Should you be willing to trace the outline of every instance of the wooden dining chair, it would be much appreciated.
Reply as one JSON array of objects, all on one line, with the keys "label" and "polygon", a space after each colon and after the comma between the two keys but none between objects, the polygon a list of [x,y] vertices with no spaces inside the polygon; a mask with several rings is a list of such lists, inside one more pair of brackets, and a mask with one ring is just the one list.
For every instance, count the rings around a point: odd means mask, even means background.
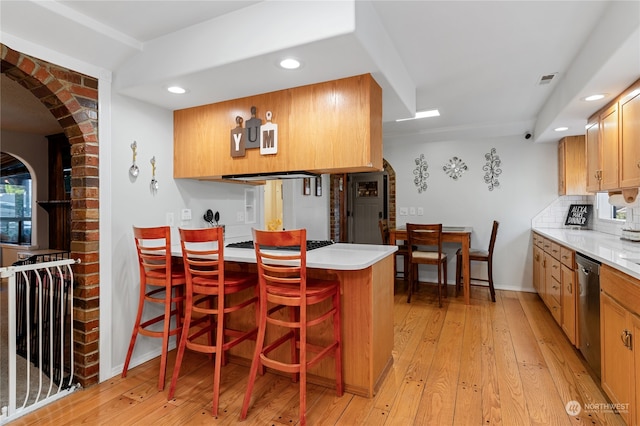
[{"label": "wooden dining chair", "polygon": [[[248,339],[255,339],[257,332],[258,297],[257,274],[248,272],[233,272],[225,270],[223,232],[223,227],[212,227],[200,229],[179,229],[186,281],[186,298],[184,323],[178,347],[173,375],[167,399],[173,398],[175,391],[182,361],[186,349],[215,356],[212,407],[212,416],[218,416],[221,373],[226,351]],[[243,310],[249,317],[252,308],[257,322],[241,330],[229,327],[226,317],[231,313]]]},{"label": "wooden dining chair", "polygon": [[[493,255],[499,224],[499,222],[494,220],[488,249],[486,250],[470,248],[469,251],[469,261],[484,262],[487,264],[487,278],[482,278],[470,276],[470,285],[477,286],[487,286],[487,285],[482,283],[488,283],[491,298],[494,303],[495,301],[495,292],[493,278]],[[463,277],[462,270],[462,250],[458,249],[456,256],[456,294],[459,293]],[[469,264],[469,273],[471,269]]]},{"label": "wooden dining chair", "polygon": [[[294,381],[299,380],[299,412],[301,425],[306,425],[306,393],[307,371],[328,356],[333,356],[335,365],[335,377],[337,396],[343,395],[340,281],[336,280],[313,279],[307,276],[306,259],[306,230],[270,231],[261,231],[253,229],[253,234],[258,270],[260,293],[260,308],[258,336],[241,413],[241,420],[246,418],[258,368],[269,368],[286,373],[291,373]],[[328,331],[322,336],[323,345],[311,344],[308,339],[308,327],[324,324],[330,320],[332,324],[321,325]],[[290,348],[289,360],[283,360],[286,356],[277,356],[287,352],[275,350],[288,344]],[[289,247],[295,250],[272,250],[273,247]],[[269,328],[270,342],[266,342],[267,327]]]},{"label": "wooden dining chair", "polygon": [[[444,297],[447,298],[447,257],[442,248],[442,224],[406,224],[407,230],[409,257],[410,266],[407,303],[410,303],[413,291],[417,289],[417,285],[419,282],[419,265],[424,264],[437,266],[437,270],[438,280],[437,285],[439,306],[442,307],[442,289],[444,286]],[[427,250],[430,246],[433,249]]]},{"label": "wooden dining chair", "polygon": [[[133,227],[134,238],[138,257],[140,286],[138,308],[130,342],[123,369],[122,378],[126,377],[138,334],[162,339],[160,370],[158,381],[158,390],[164,390],[165,380],[169,337],[181,333],[183,312],[182,306],[184,299],[184,288],[186,281],[184,270],[181,264],[172,262],[171,247],[170,227],[166,226],[148,228]],[[163,313],[152,318],[142,321],[143,312],[147,302],[163,305]],[[158,330],[151,326],[158,323],[162,323],[162,329]],[[171,317],[175,317],[175,326],[171,328]]]},{"label": "wooden dining chair", "polygon": [[[398,244],[398,249],[395,253],[394,258],[394,278],[398,276],[397,263],[397,256],[402,256],[404,268],[403,269],[403,277],[406,281],[408,275],[409,265],[409,252],[407,244]],[[396,244],[390,241],[390,235],[388,223],[388,220],[384,219],[379,219],[379,227],[381,235],[382,243],[385,245]]]}]

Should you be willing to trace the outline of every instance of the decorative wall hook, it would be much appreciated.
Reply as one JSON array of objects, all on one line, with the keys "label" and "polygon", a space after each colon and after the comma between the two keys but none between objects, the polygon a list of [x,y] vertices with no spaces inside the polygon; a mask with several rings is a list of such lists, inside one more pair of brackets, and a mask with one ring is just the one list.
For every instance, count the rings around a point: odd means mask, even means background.
[{"label": "decorative wall hook", "polygon": [[132,164],[129,170],[129,173],[131,177],[135,178],[137,177],[139,173],[139,169],[137,165],[136,166],[137,147],[137,143],[138,142],[134,141],[133,142],[130,146],[132,150]]},{"label": "decorative wall hook", "polygon": [[156,169],[156,161],[155,156],[153,156],[150,161],[150,162],[152,166],[152,178],[150,186],[153,192],[157,191],[159,186],[158,182],[155,177]]},{"label": "decorative wall hook", "polygon": [[464,172],[468,169],[467,165],[458,157],[454,156],[443,167],[443,171],[451,178],[455,180],[461,177]]}]

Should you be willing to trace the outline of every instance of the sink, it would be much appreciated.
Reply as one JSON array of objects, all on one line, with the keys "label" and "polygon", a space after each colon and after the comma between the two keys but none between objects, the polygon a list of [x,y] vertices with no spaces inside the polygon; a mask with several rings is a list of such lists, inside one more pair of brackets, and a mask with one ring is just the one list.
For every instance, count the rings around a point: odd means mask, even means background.
[{"label": "sink", "polygon": [[640,257],[621,257],[622,260],[625,260],[629,262],[635,263],[639,265],[640,265]]},{"label": "sink", "polygon": [[446,231],[453,232],[461,232],[465,230],[465,227],[455,226],[443,226],[442,230],[446,232]]}]

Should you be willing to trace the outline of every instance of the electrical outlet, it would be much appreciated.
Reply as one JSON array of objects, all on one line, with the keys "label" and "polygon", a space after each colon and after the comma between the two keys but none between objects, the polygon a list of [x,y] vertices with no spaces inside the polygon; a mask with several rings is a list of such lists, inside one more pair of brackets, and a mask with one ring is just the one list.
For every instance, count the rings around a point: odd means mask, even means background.
[{"label": "electrical outlet", "polygon": [[181,216],[181,220],[186,221],[186,220],[190,220],[192,219],[191,210],[189,209],[182,209]]},{"label": "electrical outlet", "polygon": [[174,226],[174,213],[172,212],[167,212],[166,215],[166,225],[169,226]]},{"label": "electrical outlet", "polygon": [[239,222],[243,222],[245,221],[245,217],[244,212],[240,211],[238,211],[237,214],[237,221]]},{"label": "electrical outlet", "polygon": [[408,208],[406,207],[400,207],[399,210],[399,215],[402,216],[407,216],[408,214]]},{"label": "electrical outlet", "polygon": [[417,215],[420,216],[424,215],[424,208],[422,207],[418,207],[417,210]]},{"label": "electrical outlet", "polygon": [[413,216],[416,215],[416,208],[414,207],[410,207],[409,210],[409,214]]}]

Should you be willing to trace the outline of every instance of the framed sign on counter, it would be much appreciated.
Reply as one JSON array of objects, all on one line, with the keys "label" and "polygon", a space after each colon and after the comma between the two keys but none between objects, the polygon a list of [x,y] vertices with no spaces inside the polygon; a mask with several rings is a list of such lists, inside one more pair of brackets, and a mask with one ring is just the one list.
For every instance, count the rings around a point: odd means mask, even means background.
[{"label": "framed sign on counter", "polygon": [[569,208],[565,222],[565,226],[576,226],[582,228],[589,228],[591,224],[591,219],[593,208],[593,204],[572,204]]}]

